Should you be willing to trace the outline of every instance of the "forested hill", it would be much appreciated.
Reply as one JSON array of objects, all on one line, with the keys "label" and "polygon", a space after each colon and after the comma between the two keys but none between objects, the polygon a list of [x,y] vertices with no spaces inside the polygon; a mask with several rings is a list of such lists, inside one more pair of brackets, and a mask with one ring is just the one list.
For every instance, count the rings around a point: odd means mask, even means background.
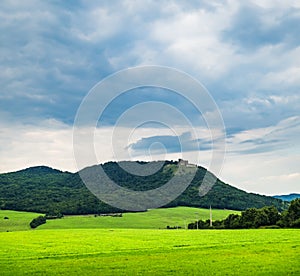
[{"label": "forested hill", "polygon": [[[121,211],[108,205],[97,199],[86,187],[83,183],[78,173],[74,173],[64,172],[43,166],[29,168],[16,172],[0,174],[0,208],[5,209],[31,211],[45,213],[79,214],[102,213],[119,212]],[[259,208],[266,206],[273,205],[281,210],[287,207],[286,203],[279,199],[245,192],[226,184],[219,180],[205,196],[199,197],[199,187],[206,172],[206,168],[198,167],[197,172],[192,182],[183,194],[165,207],[186,206],[191,206],[208,208],[211,204],[212,208],[240,210],[244,210],[251,207]],[[178,162],[166,161],[162,167],[157,173],[145,177],[132,175],[123,170],[116,162],[109,162],[101,165],[108,175],[121,186],[134,190],[149,190],[160,186],[166,183],[174,174],[178,167]]]},{"label": "forested hill", "polygon": [[279,199],[286,201],[291,201],[295,199],[300,198],[300,194],[292,193],[293,194],[283,195],[277,195],[272,197]]}]

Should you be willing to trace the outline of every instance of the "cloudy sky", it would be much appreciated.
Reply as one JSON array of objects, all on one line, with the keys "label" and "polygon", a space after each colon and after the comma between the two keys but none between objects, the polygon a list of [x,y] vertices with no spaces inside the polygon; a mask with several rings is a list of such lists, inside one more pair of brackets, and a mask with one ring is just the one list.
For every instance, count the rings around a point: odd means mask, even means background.
[{"label": "cloudy sky", "polygon": [[[248,191],[271,195],[300,192],[300,35],[300,4],[298,0],[282,1],[267,0],[255,1],[94,1],[4,1],[0,5],[0,172],[7,172],[42,164],[63,170],[77,171],[73,150],[73,125],[78,108],[86,95],[98,82],[116,72],[131,67],[146,65],[157,65],[175,68],[188,74],[203,84],[214,100],[223,118],[226,131],[226,153],[222,170],[212,171],[226,182]],[[213,145],[209,131],[198,110],[177,94],[165,89],[146,87],[127,92],[113,101],[102,115],[101,124],[95,132],[97,162],[126,159],[126,151],[131,158],[143,160],[176,159],[182,156],[182,149],[190,161],[209,168]],[[146,102],[157,102],[181,111],[191,122],[200,139],[195,139],[190,130],[176,116],[152,105],[142,106]],[[142,113],[149,122],[153,113],[168,118],[168,125],[154,121],[134,128],[133,120]],[[128,115],[125,120],[118,120],[124,113]],[[202,159],[194,157],[199,153]],[[134,106],[136,113],[130,112]],[[85,160],[87,165],[92,161]]]}]

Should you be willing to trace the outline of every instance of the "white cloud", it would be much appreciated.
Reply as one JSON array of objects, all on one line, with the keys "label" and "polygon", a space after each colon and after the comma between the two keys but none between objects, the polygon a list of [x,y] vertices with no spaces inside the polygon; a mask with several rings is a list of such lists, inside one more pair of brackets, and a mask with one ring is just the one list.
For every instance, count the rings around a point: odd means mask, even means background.
[{"label": "white cloud", "polygon": [[41,165],[45,165],[59,169],[74,171],[75,166],[73,158],[72,139],[72,128],[54,120],[50,120],[39,123],[39,125],[30,125],[14,124],[14,125],[1,122],[0,143],[0,172],[6,172],[18,170],[32,166]]},{"label": "white cloud", "polygon": [[291,7],[300,8],[300,4],[299,1],[295,0],[287,0],[283,2],[284,1],[278,0],[252,0],[251,2],[255,3],[257,5],[267,9],[277,10],[282,12],[282,10],[286,10],[290,8]]},{"label": "white cloud", "polygon": [[280,121],[277,125],[264,128],[253,129],[240,132],[233,135],[227,140],[229,144],[227,148],[227,152],[239,155],[255,153],[262,152],[275,152],[284,149],[288,152],[291,147],[293,150],[297,149],[299,150],[300,145],[298,139],[300,132],[300,116],[296,117],[293,117]]},{"label": "white cloud", "polygon": [[294,153],[289,150],[279,150],[275,152],[271,152],[249,155],[233,155],[227,154],[221,178],[226,182],[234,186],[249,192],[259,193],[269,195],[284,194],[300,192],[299,178],[299,167],[298,165],[300,161],[299,148],[298,151]]},{"label": "white cloud", "polygon": [[288,68],[278,72],[270,72],[266,74],[262,80],[261,86],[264,88],[268,88],[271,89],[275,87],[278,89],[278,87],[283,88],[287,88],[293,86],[300,86],[300,66],[296,67],[292,66]]},{"label": "white cloud", "polygon": [[300,191],[299,179],[300,146],[298,137],[300,136],[300,117],[293,117],[282,121],[276,125],[264,128],[250,130],[239,133],[228,139],[227,153],[222,175],[224,180],[238,187],[251,192],[258,192],[270,195],[291,193]]},{"label": "white cloud", "polygon": [[[232,62],[234,58],[232,46],[222,43],[219,39],[219,35],[229,22],[230,15],[234,9],[234,6],[221,5],[216,7],[215,11],[204,9],[200,6],[190,11],[183,11],[180,6],[170,2],[165,8],[168,12],[167,16],[158,18],[150,25],[148,37],[142,41],[138,41],[138,43],[131,52],[142,57],[141,64],[149,61],[170,66],[175,66],[187,71],[206,78],[211,78],[215,79],[231,68]],[[139,49],[152,48],[152,45],[157,45],[157,49],[156,53],[151,52],[151,59],[149,59],[149,53],[144,60],[142,54],[148,51],[139,52]],[[176,12],[172,13],[175,8]]]}]

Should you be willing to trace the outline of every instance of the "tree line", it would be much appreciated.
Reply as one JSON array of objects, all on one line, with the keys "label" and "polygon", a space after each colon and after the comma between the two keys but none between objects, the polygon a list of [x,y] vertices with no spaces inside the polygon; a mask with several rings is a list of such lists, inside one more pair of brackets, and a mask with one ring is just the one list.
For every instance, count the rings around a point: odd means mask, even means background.
[{"label": "tree line", "polygon": [[268,228],[300,228],[300,200],[299,198],[292,201],[289,206],[288,210],[284,211],[280,213],[275,206],[267,206],[259,209],[253,208],[249,208],[246,210],[241,212],[241,215],[235,214],[231,214],[223,220],[217,220],[212,222],[212,226],[210,226],[210,220],[200,220],[189,224],[187,229],[238,229],[261,228],[261,227]]}]

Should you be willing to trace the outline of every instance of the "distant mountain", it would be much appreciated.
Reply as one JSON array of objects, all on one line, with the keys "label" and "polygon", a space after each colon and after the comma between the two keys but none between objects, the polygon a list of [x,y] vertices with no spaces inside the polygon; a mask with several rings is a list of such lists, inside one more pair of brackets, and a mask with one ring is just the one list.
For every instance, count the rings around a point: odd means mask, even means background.
[{"label": "distant mountain", "polygon": [[[81,214],[118,212],[122,211],[107,204],[99,200],[88,190],[82,181],[78,173],[74,173],[64,172],[43,166],[29,168],[16,172],[0,174],[0,208],[5,209],[46,213]],[[273,205],[280,210],[287,208],[287,204],[280,199],[246,192],[228,185],[218,179],[216,183],[208,193],[202,197],[199,196],[199,188],[206,173],[212,176],[214,176],[203,167],[196,167],[197,171],[193,180],[186,190],[177,198],[163,207],[189,206],[209,208],[209,207],[223,209],[244,210],[251,207],[260,208],[267,205]],[[121,186],[134,190],[142,191],[157,188],[164,184],[177,173],[179,165],[177,161],[165,161],[162,166],[155,174],[143,177],[130,174],[121,168],[117,162],[110,162],[84,169],[90,174],[94,174],[100,165],[109,177]],[[186,176],[182,174],[183,179]]]},{"label": "distant mountain", "polygon": [[276,195],[272,197],[279,199],[286,201],[291,201],[297,198],[300,198],[300,194],[292,193],[293,194],[283,195]]}]

